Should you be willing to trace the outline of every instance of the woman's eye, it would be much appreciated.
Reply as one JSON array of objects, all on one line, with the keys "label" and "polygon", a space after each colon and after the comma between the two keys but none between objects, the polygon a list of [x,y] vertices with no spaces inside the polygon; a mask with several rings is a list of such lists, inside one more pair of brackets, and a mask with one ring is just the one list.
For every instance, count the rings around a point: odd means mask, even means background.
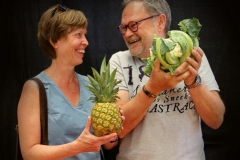
[{"label": "woman's eye", "polygon": [[79,37],[82,35],[79,33],[77,33],[76,36]]}]

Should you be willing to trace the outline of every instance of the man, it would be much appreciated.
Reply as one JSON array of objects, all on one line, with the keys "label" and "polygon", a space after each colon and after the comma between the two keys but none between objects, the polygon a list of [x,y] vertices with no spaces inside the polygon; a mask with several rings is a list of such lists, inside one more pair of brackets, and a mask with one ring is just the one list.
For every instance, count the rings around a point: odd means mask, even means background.
[{"label": "man", "polygon": [[157,59],[154,64],[154,68],[150,76],[144,75],[143,71],[146,64],[140,58],[146,58],[150,56],[149,48],[151,48],[153,35],[156,34],[163,38],[167,38],[167,32],[169,31],[171,22],[171,12],[168,3],[164,0],[123,0],[123,8],[121,23],[119,29],[129,50],[125,51],[121,51],[113,54],[109,61],[112,70],[118,68],[116,78],[123,81],[118,85],[119,89],[118,95],[120,99],[117,103],[123,108],[125,116],[124,128],[119,136],[121,139],[117,160],[143,160],[147,159],[152,160],[205,160],[204,150],[204,146],[201,129],[201,119],[211,128],[216,129],[220,127],[224,119],[225,107],[218,93],[219,88],[204,52],[199,47],[195,47],[192,52],[195,59],[189,58],[175,70],[175,76],[160,69],[160,63]]}]

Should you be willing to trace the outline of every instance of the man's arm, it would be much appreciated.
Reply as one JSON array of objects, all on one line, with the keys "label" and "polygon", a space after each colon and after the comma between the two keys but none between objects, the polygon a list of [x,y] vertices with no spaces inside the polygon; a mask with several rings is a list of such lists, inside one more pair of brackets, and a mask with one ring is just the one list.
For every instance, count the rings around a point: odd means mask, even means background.
[{"label": "man's arm", "polygon": [[[124,90],[120,90],[118,93],[118,95],[120,98],[119,102],[118,100],[118,106],[119,104],[124,112],[125,120],[123,124],[124,128],[121,132],[120,131],[119,137],[122,138],[127,135],[130,131],[136,127],[137,125],[143,118],[146,114],[149,107],[153,102],[154,100],[154,98],[150,98],[141,90],[133,99],[129,101],[129,95],[128,91]],[[147,89],[147,86],[146,87]]]},{"label": "man's arm", "polygon": [[[124,128],[122,132],[120,133],[119,137],[122,138],[128,134],[132,129],[134,129],[147,113],[148,109],[153,102],[154,98],[147,96],[142,89],[136,94],[136,96],[130,100],[129,99],[129,95],[128,91],[124,90],[119,90],[118,95],[120,98],[117,103],[120,105],[124,112],[125,118],[124,125],[123,123]],[[160,69],[160,64],[159,60],[156,60],[154,64],[154,68],[149,79],[145,85],[146,90],[155,95],[157,95],[162,91],[166,90],[170,88],[174,88],[177,84],[189,76],[189,75],[188,71],[178,76],[174,76],[169,73],[166,73]],[[181,66],[180,70],[185,70],[189,66],[186,64]]]},{"label": "man's arm", "polygon": [[[203,83],[199,86],[195,87],[188,90],[195,105],[197,111],[203,121],[210,127],[214,129],[216,129],[220,127],[223,122],[225,110],[225,108],[224,104],[219,95],[217,91],[212,91],[208,89],[206,85]],[[192,59],[188,57],[186,61],[190,64],[188,70],[190,72],[190,76],[185,79],[185,84],[192,84],[193,80],[196,76],[202,60],[202,58],[201,58],[204,54],[201,48],[197,47],[193,49],[192,53],[195,58],[195,60]],[[204,72],[208,72],[210,71],[206,71]]]},{"label": "man's arm", "polygon": [[225,107],[217,91],[211,91],[203,84],[202,84],[199,86],[188,90],[194,103],[197,111],[203,121],[210,127],[214,129],[216,129],[220,127],[223,122],[225,110]]}]

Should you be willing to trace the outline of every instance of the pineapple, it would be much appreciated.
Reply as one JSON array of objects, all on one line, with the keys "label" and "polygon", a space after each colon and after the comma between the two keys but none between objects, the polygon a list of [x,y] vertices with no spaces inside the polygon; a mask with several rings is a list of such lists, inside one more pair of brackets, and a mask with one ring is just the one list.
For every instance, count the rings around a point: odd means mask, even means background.
[{"label": "pineapple", "polygon": [[110,71],[110,65],[106,63],[106,58],[105,56],[102,62],[100,70],[100,74],[93,68],[92,67],[93,76],[87,75],[88,79],[90,80],[90,84],[87,87],[93,94],[95,96],[88,99],[95,103],[95,105],[92,109],[91,113],[92,123],[92,127],[94,132],[97,137],[105,135],[112,133],[116,133],[119,134],[122,128],[122,121],[120,112],[118,107],[116,103],[117,98],[120,98],[116,95],[119,89],[120,88],[116,88],[116,85],[120,83],[122,81],[114,79],[116,74],[117,70],[116,68],[111,74]]}]

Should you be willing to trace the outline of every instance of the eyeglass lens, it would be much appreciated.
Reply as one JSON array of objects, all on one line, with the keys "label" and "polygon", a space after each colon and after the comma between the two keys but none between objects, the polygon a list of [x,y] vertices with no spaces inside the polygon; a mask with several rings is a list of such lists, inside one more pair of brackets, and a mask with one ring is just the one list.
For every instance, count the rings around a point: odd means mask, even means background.
[{"label": "eyeglass lens", "polygon": [[131,21],[127,24],[129,25],[120,25],[118,26],[118,30],[123,34],[125,34],[127,30],[128,27],[132,32],[136,32],[138,29],[139,22],[152,18],[158,16],[159,14],[158,15],[154,15],[143,19],[136,22],[135,21]]}]

